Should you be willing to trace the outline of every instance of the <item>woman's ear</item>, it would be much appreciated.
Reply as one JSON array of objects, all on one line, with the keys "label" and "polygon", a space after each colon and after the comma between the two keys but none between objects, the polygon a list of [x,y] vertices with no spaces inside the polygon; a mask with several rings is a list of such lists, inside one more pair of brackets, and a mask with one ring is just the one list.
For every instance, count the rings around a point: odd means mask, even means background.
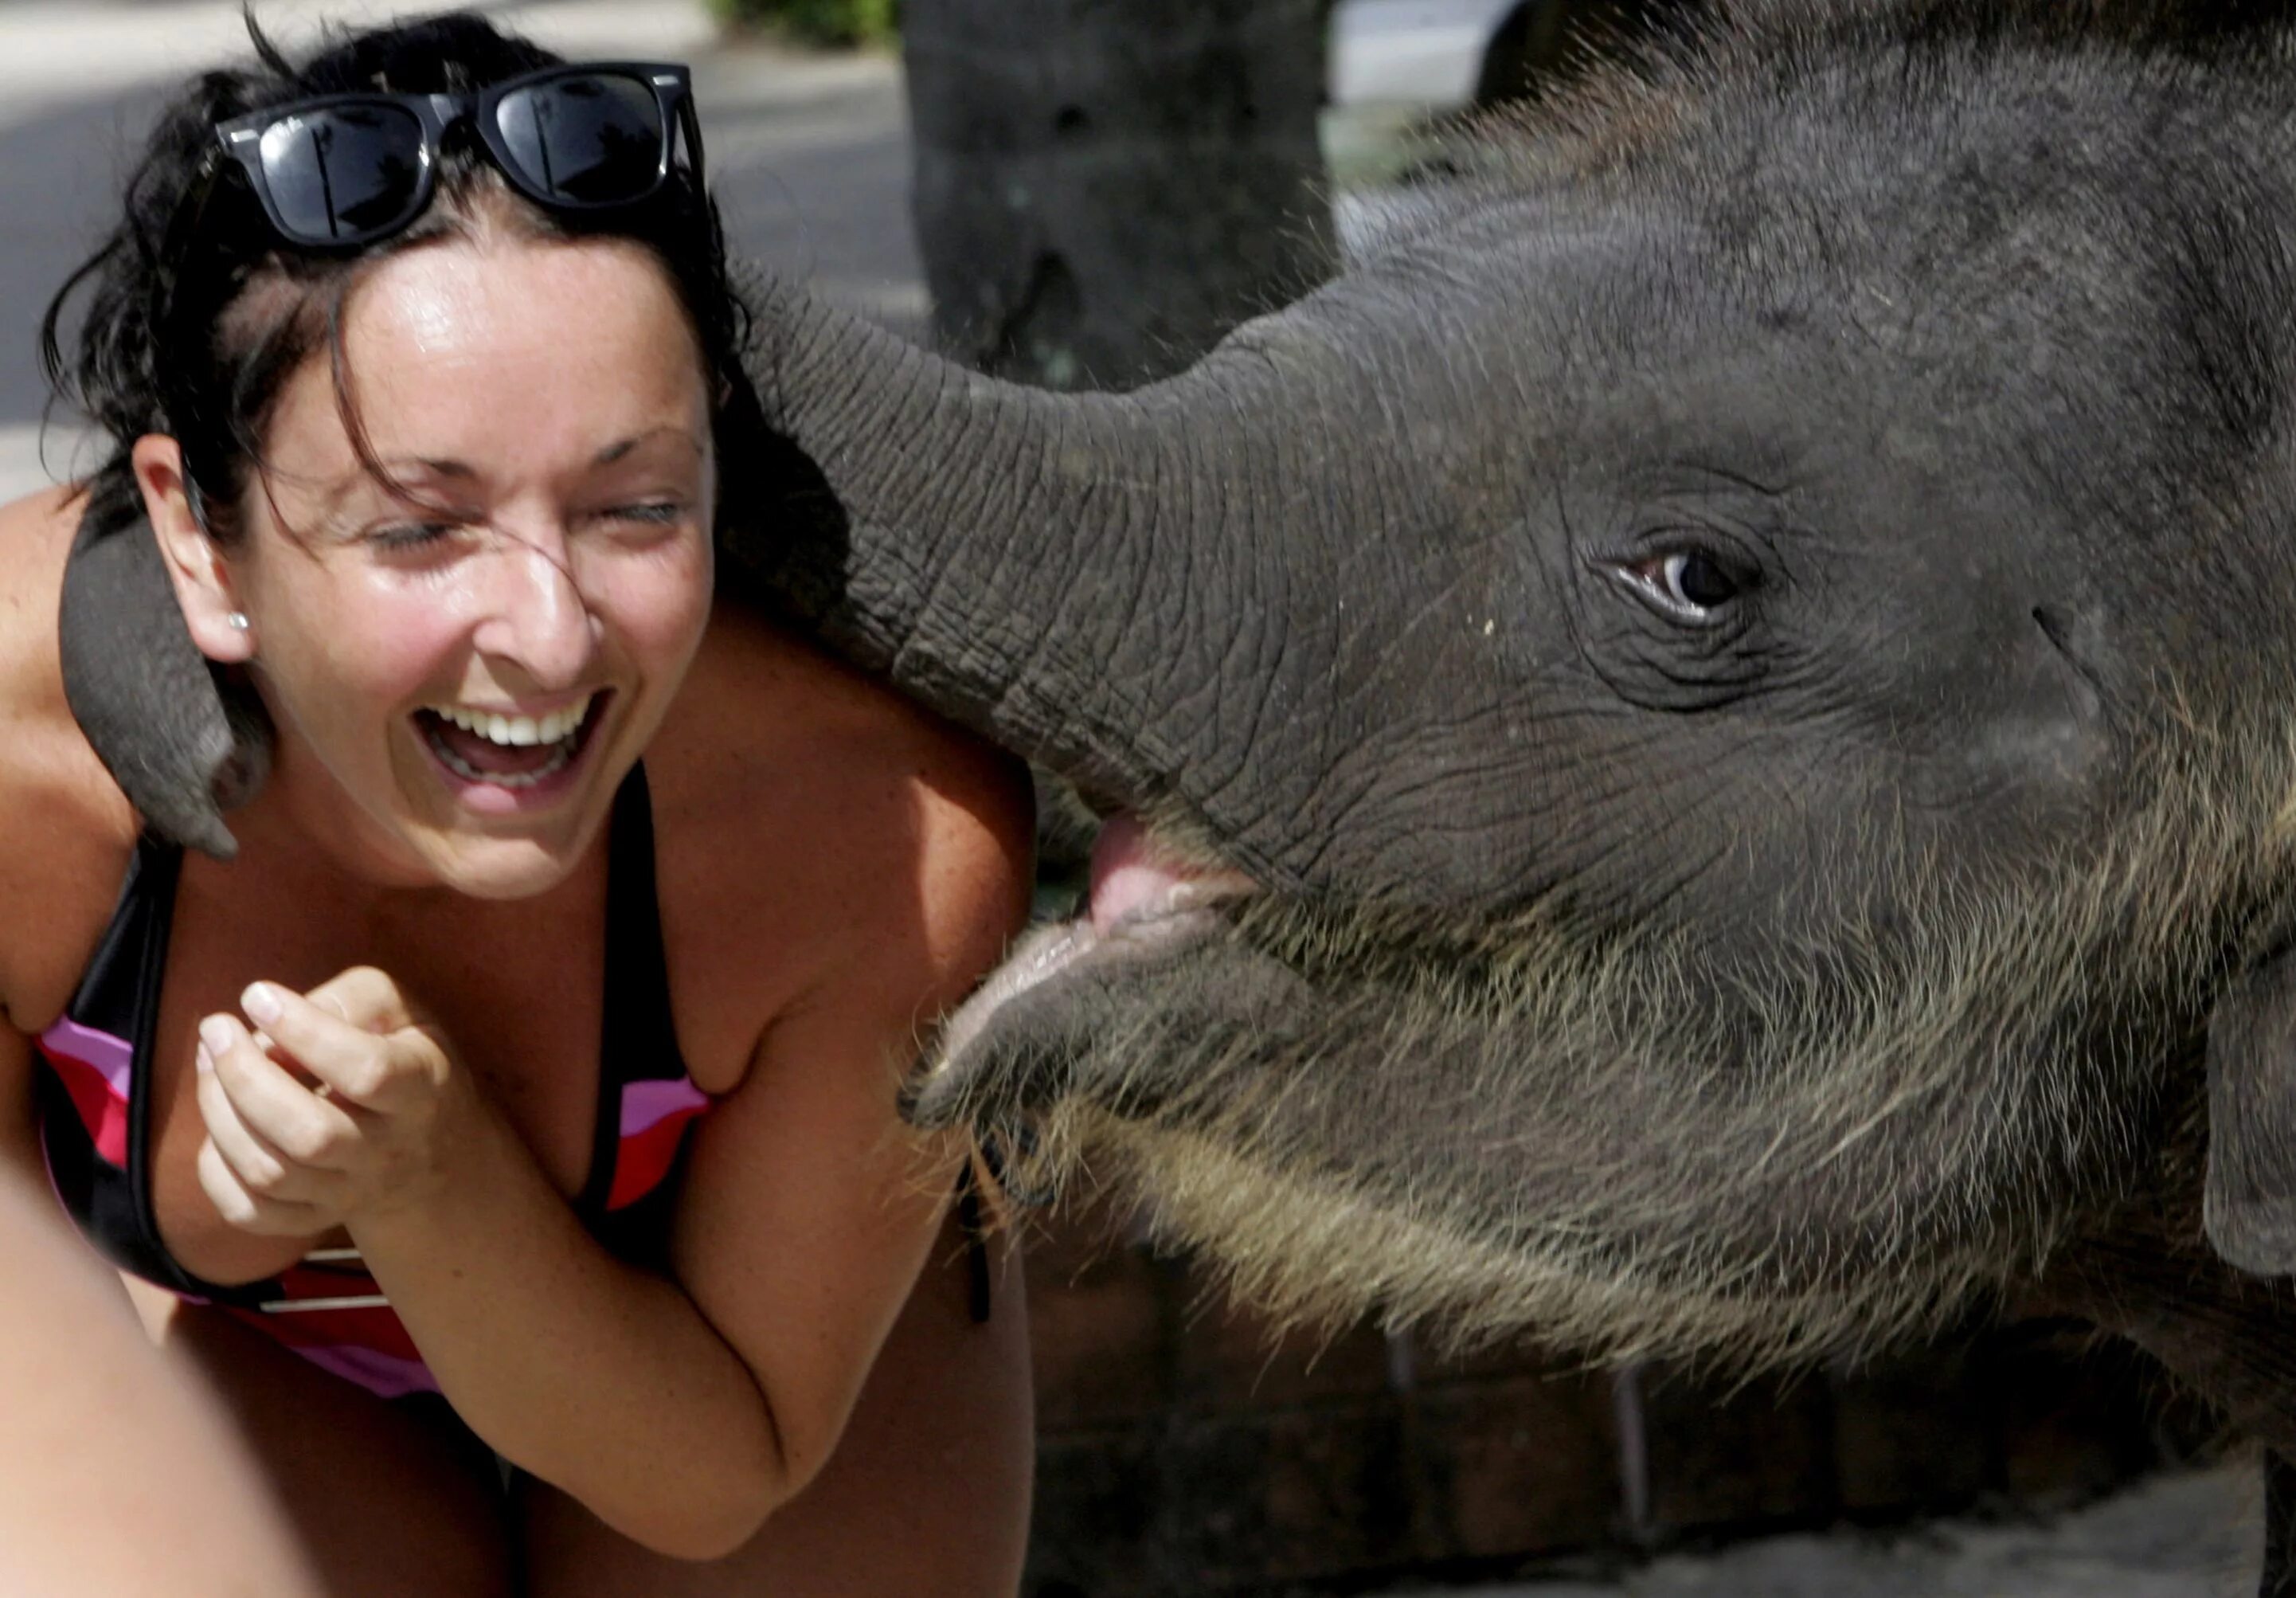
[{"label": "woman's ear", "polygon": [[190,635],[202,656],[222,664],[242,664],[253,657],[255,637],[240,600],[229,562],[210,532],[184,467],[180,446],[173,438],[154,433],[139,439],[131,450],[131,462],[152,530]]}]

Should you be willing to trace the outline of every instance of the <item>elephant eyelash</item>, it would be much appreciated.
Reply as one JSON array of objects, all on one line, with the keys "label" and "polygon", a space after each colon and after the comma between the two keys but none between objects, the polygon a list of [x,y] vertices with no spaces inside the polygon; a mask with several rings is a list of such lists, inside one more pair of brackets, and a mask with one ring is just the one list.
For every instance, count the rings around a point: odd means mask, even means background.
[{"label": "elephant eyelash", "polygon": [[1699,626],[1714,624],[1753,584],[1708,550],[1676,548],[1640,558],[1613,563],[1611,569],[1633,592],[1668,620]]}]

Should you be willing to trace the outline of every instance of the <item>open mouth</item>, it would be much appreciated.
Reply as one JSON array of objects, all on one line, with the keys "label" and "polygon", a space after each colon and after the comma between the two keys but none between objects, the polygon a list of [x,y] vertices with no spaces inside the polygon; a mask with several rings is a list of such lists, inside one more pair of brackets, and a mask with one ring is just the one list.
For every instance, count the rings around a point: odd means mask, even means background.
[{"label": "open mouth", "polygon": [[498,789],[523,799],[543,797],[565,786],[588,748],[611,691],[597,690],[578,702],[533,716],[451,704],[416,710],[413,718],[424,745],[445,774],[459,787]]},{"label": "open mouth", "polygon": [[1221,909],[1259,890],[1251,877],[1232,869],[1203,866],[1182,858],[1152,836],[1137,817],[1121,813],[1104,823],[1093,851],[1088,894],[1073,918],[1035,928],[1016,944],[1005,960],[945,1023],[939,1034],[935,1069],[955,1060],[985,1031],[995,1013],[1007,1003],[1086,964],[1097,967],[1166,953],[1217,928]]}]

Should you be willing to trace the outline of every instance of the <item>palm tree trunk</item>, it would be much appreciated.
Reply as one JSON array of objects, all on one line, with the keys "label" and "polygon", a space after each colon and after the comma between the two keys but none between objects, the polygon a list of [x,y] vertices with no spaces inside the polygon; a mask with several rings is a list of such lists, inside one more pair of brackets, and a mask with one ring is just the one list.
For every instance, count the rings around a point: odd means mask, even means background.
[{"label": "palm tree trunk", "polygon": [[1239,322],[1289,301],[1336,270],[1336,253],[1317,130],[1324,88],[1326,0],[910,0],[903,23],[915,158],[914,216],[934,306],[934,332],[948,354],[984,372],[1052,388],[1128,388],[1185,367]]}]

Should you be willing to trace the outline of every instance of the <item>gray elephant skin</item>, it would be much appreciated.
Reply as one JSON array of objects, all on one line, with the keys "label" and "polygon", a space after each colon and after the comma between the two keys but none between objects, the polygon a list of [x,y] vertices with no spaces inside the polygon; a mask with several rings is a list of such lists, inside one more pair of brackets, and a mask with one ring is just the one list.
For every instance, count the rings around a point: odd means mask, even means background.
[{"label": "gray elephant skin", "polygon": [[[2276,1446],[2296,1446],[2290,1273],[2296,1258],[2296,53],[2278,7],[2222,8],[2184,26],[2142,5],[1765,1],[1481,135],[1472,177],[1339,279],[1241,330],[1183,376],[1125,395],[1047,395],[983,379],[778,284],[764,283],[751,368],[769,437],[749,461],[775,509],[729,536],[732,575],[843,656],[1070,779],[1111,813],[1093,913],[1035,935],[943,1033],[914,1089],[920,1118],[973,1126],[1137,1188],[1167,1232],[1223,1264],[1239,1291],[1299,1320],[1378,1314],[1464,1340],[1528,1331],[1594,1353],[1764,1363],[1866,1353],[1993,1306],[2080,1314],[2147,1347]],[[221,711],[148,558],[68,592],[74,701],[146,815],[201,828]]]}]

